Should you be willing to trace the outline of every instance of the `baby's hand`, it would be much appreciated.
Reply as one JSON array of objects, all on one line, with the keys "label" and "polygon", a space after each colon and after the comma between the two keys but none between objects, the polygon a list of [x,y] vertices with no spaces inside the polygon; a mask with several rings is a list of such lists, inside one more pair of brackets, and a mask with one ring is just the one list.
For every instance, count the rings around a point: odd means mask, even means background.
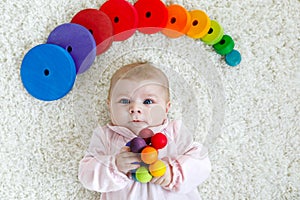
[{"label": "baby's hand", "polygon": [[134,163],[141,162],[141,159],[139,158],[139,154],[131,152],[129,147],[123,147],[120,153],[116,155],[116,165],[120,171],[127,175],[128,171],[129,173],[131,169],[132,170],[139,168],[141,166],[138,164],[132,164]]},{"label": "baby's hand", "polygon": [[172,173],[169,165],[165,165],[167,166],[166,171],[164,175],[160,177],[153,177],[151,181],[151,183],[161,185],[159,186],[165,187],[169,185],[171,183],[172,179]]}]

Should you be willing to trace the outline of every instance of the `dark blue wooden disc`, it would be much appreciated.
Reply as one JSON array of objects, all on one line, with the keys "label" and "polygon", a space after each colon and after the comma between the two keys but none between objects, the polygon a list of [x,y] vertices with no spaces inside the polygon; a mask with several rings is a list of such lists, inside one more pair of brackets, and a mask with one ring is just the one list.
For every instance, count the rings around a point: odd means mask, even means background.
[{"label": "dark blue wooden disc", "polygon": [[73,60],[70,54],[66,50],[59,46],[51,44],[42,44],[32,48],[24,57],[21,66],[20,73],[23,84],[28,93],[39,100],[50,101],[59,99],[65,96],[72,88],[74,84],[76,77],[76,68]]}]

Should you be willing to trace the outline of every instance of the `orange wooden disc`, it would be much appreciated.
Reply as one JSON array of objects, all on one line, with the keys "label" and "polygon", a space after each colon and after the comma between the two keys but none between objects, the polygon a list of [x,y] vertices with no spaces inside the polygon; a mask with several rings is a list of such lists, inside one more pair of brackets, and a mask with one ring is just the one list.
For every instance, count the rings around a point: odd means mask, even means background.
[{"label": "orange wooden disc", "polygon": [[179,5],[175,4],[167,7],[168,13],[168,21],[166,26],[165,29],[162,30],[162,33],[171,38],[176,38],[181,36],[187,33],[187,32],[190,28],[191,24],[191,17],[188,11],[183,7]]},{"label": "orange wooden disc", "polygon": [[189,30],[187,33],[188,36],[192,38],[197,39],[204,37],[208,32],[210,28],[211,22],[207,14],[204,12],[200,10],[192,10],[194,11],[190,11],[191,21],[191,25]]}]

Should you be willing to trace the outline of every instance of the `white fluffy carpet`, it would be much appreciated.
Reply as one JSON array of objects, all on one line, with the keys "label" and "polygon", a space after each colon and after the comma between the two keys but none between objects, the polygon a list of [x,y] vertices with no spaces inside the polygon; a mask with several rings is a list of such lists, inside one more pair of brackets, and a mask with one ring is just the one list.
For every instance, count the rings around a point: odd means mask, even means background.
[{"label": "white fluffy carpet", "polygon": [[228,67],[222,58],[213,51],[211,47],[201,42],[184,37],[173,40],[167,38],[161,34],[145,35],[138,33],[126,41],[115,43],[105,54],[98,56],[92,67],[85,73],[78,76],[72,91],[62,99],[54,102],[43,102],[33,98],[23,88],[19,73],[21,62],[25,53],[31,48],[46,41],[49,34],[56,26],[70,21],[75,14],[84,8],[99,8],[104,0],[68,0],[23,0],[1,0],[0,5],[0,134],[0,200],[21,199],[99,199],[99,194],[83,189],[77,178],[78,164],[86,149],[93,130],[98,123],[105,124],[108,120],[105,104],[109,77],[113,71],[122,65],[139,60],[146,60],[156,63],[164,69],[170,78],[173,101],[170,117],[183,119],[194,132],[195,139],[208,145],[213,169],[210,178],[198,188],[204,199],[300,199],[300,89],[300,55],[300,4],[299,0],[244,0],[221,1],[173,0],[188,9],[201,9],[222,25],[226,33],[232,36],[243,59],[241,64],[235,68]]}]

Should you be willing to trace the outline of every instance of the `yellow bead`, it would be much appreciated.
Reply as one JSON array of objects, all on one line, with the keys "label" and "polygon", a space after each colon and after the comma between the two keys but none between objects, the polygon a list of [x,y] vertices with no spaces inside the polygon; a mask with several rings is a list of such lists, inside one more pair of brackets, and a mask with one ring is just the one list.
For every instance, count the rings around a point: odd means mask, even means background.
[{"label": "yellow bead", "polygon": [[166,166],[164,162],[160,160],[158,160],[149,166],[149,170],[152,176],[157,177],[163,176],[165,174],[166,170]]}]

